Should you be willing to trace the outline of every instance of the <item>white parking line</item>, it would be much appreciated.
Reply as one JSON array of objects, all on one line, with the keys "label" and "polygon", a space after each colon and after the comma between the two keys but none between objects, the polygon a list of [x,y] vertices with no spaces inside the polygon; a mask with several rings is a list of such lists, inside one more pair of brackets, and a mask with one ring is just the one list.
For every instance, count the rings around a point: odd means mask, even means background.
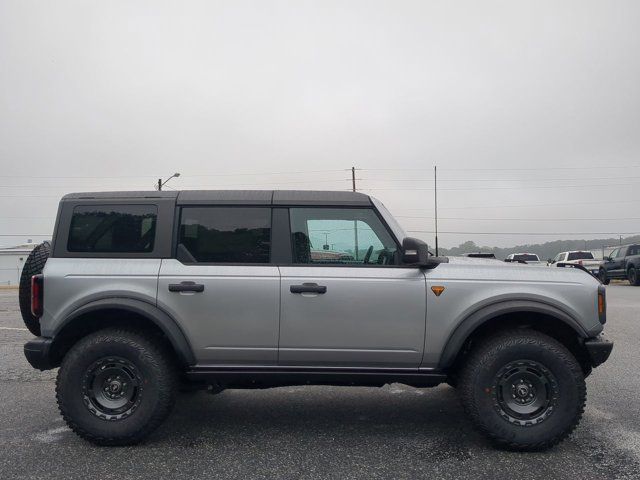
[{"label": "white parking line", "polygon": [[21,331],[27,331],[29,330],[25,328],[11,327],[0,327],[0,330],[4,330]]}]

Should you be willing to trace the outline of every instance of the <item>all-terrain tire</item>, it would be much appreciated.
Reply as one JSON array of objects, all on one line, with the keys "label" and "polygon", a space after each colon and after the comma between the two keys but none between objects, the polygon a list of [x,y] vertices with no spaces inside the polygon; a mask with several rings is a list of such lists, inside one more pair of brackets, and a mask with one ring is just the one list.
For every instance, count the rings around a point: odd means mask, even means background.
[{"label": "all-terrain tire", "polygon": [[635,267],[631,266],[628,270],[627,273],[627,277],[631,285],[636,286],[640,286],[640,275],[638,275],[638,271]]},{"label": "all-terrain tire", "polygon": [[51,252],[51,247],[50,242],[45,241],[34,248],[27,258],[22,270],[19,282],[19,304],[22,317],[26,326],[31,333],[36,336],[40,336],[40,328],[39,319],[33,316],[31,312],[31,276],[42,273],[46,262]]},{"label": "all-terrain tire", "polygon": [[[530,330],[508,330],[482,342],[473,349],[461,370],[458,389],[463,407],[474,425],[478,429],[498,446],[509,450],[538,451],[550,448],[562,441],[576,428],[582,416],[586,400],[586,388],[583,372],[579,364],[567,348],[554,339],[542,333]],[[538,395],[545,394],[539,400],[552,408],[540,407],[541,416],[522,416],[517,412],[519,405],[512,406],[514,402],[528,400],[511,394],[520,393],[518,375],[527,377],[529,368],[544,376],[547,382],[545,388],[539,388]]]},{"label": "all-terrain tire", "polygon": [[[131,445],[141,442],[163,422],[174,406],[178,381],[178,376],[169,351],[158,342],[139,332],[125,329],[110,328],[90,334],[76,343],[66,355],[58,372],[56,388],[57,402],[61,413],[68,426],[81,437],[97,445]],[[129,403],[134,405],[130,411],[118,414],[116,410],[108,410],[101,406],[98,400],[101,387],[110,383],[99,383],[101,371],[120,364],[127,366],[125,372],[135,373],[138,394]]]},{"label": "all-terrain tire", "polygon": [[608,277],[605,269],[601,268],[599,271],[598,277],[602,284],[607,285],[609,285],[610,281],[610,280]]}]

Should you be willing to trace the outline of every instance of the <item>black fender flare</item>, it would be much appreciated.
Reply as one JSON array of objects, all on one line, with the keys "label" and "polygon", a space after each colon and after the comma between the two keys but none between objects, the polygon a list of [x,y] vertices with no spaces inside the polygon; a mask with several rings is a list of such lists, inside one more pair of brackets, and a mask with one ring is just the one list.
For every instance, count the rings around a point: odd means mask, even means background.
[{"label": "black fender flare", "polygon": [[186,336],[176,321],[168,314],[155,305],[137,299],[122,297],[110,297],[91,301],[78,307],[66,316],[63,322],[58,325],[53,335],[54,342],[57,335],[58,335],[77,318],[88,313],[104,310],[123,310],[137,314],[144,317],[158,327],[168,339],[176,353],[180,362],[185,366],[194,365],[196,362],[194,353]]},{"label": "black fender flare", "polygon": [[564,323],[573,329],[579,337],[585,339],[591,336],[576,319],[556,306],[533,300],[506,300],[484,306],[470,314],[458,325],[450,336],[446,343],[439,361],[439,368],[446,368],[452,366],[461,349],[476,329],[491,319],[507,314],[520,313],[537,313],[552,317]]}]

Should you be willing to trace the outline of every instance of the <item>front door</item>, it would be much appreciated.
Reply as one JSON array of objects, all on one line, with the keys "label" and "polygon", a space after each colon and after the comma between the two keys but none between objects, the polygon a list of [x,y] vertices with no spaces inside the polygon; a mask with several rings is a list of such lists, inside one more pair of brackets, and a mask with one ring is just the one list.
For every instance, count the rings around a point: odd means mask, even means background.
[{"label": "front door", "polygon": [[607,270],[609,277],[616,278],[625,276],[625,272],[623,267],[624,255],[624,248],[616,248],[609,256],[610,260],[605,260],[603,267]]},{"label": "front door", "polygon": [[271,209],[267,207],[183,207],[181,212],[176,259],[162,260],[158,285],[158,305],[174,317],[190,341],[199,364],[214,365],[276,365],[277,351],[280,291],[280,279],[278,267],[270,265]]},{"label": "front door", "polygon": [[374,210],[369,208],[291,208],[290,213],[293,265],[280,267],[281,277],[281,309],[279,355],[279,365],[300,366],[416,368],[421,364],[424,342],[426,310],[426,282],[424,274],[418,269],[399,266],[399,247]]}]

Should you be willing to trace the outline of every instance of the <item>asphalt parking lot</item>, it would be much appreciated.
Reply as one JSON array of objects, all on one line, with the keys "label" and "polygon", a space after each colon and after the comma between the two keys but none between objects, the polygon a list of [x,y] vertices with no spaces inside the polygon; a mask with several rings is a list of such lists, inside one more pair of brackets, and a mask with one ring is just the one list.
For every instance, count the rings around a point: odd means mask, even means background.
[{"label": "asphalt parking lot", "polygon": [[26,363],[21,348],[30,335],[21,322],[15,290],[0,290],[0,478],[90,478],[111,479],[144,478],[428,478],[515,478],[519,480],[547,478],[598,479],[640,478],[640,381],[637,369],[640,361],[640,289],[623,284],[608,287],[609,320],[606,332],[616,343],[610,362],[597,369],[588,380],[588,405],[581,425],[567,441],[549,452],[526,455],[495,450],[468,425],[452,388],[417,389],[395,384],[380,389],[368,388],[300,387],[253,391],[230,390],[214,396],[202,392],[182,395],[172,416],[144,445],[124,448],[97,448],[83,441],[67,429],[59,415],[54,396],[55,372],[36,372]]}]

